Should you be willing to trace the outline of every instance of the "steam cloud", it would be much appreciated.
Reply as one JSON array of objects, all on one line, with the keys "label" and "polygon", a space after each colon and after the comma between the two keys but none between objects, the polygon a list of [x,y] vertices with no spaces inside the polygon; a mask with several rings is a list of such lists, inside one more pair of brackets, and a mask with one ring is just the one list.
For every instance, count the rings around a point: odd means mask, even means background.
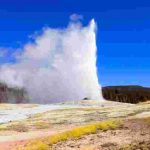
[{"label": "steam cloud", "polygon": [[102,99],[100,91],[100,86],[98,82],[97,74],[96,61],[96,33],[95,35],[96,26],[95,21],[91,20],[88,26],[84,27],[78,22],[71,22],[66,29],[55,29],[47,28],[43,29],[42,34],[35,37],[34,42],[26,44],[23,48],[19,54],[15,55],[16,63],[10,64],[5,64],[1,65],[0,70],[0,81],[5,83],[11,87],[25,88],[30,98],[30,101],[36,103],[47,103],[64,101],[71,100],[80,100],[86,97],[92,99]]}]

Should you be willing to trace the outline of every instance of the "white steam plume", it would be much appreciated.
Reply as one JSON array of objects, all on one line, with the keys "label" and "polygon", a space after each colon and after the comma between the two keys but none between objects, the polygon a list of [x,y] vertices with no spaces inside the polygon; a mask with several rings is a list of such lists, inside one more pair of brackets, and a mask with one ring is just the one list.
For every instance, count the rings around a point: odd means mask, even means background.
[{"label": "white steam plume", "polygon": [[14,87],[25,88],[30,98],[30,102],[37,103],[47,103],[64,101],[73,100],[80,100],[86,97],[91,99],[95,99],[99,100],[103,98],[102,97],[100,86],[98,82],[97,74],[96,61],[96,36],[95,31],[96,27],[94,19],[90,23],[87,27],[83,27],[78,23],[70,23],[66,29],[54,29],[48,28],[44,29],[42,34],[35,37],[34,43],[29,43],[24,46],[21,53],[16,56],[16,63],[12,64],[5,64],[1,65],[0,70],[0,82],[5,82],[8,86]]}]

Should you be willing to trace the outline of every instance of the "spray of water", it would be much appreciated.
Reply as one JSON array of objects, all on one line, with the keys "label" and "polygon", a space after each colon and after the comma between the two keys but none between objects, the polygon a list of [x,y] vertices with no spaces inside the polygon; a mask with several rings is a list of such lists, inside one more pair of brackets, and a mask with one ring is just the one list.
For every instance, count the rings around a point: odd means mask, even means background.
[{"label": "spray of water", "polygon": [[25,45],[19,54],[15,55],[16,63],[10,64],[5,64],[1,65],[0,70],[0,81],[6,83],[8,86],[13,87],[25,88],[30,98],[30,102],[39,103],[47,103],[64,101],[73,100],[80,100],[86,97],[90,99],[102,100],[101,88],[98,82],[97,74],[96,61],[96,33],[95,35],[96,26],[95,21],[91,20],[88,26],[83,27],[80,22],[73,22],[69,23],[68,27],[64,29],[56,29],[46,28],[42,30],[42,34],[38,35],[34,38],[34,42],[29,43]]}]

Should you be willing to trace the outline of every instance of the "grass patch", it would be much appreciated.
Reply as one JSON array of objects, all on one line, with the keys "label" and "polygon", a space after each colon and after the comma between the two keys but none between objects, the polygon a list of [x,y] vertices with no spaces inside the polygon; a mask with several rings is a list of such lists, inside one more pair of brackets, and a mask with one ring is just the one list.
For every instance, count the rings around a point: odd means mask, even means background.
[{"label": "grass patch", "polygon": [[51,126],[50,123],[44,122],[45,121],[41,121],[39,122],[35,122],[34,127],[37,129],[45,129],[50,127]]},{"label": "grass patch", "polygon": [[7,126],[7,130],[10,130],[20,132],[27,132],[28,131],[28,127],[22,123],[14,123],[16,124],[12,124]]},{"label": "grass patch", "polygon": [[150,104],[150,100],[148,100],[144,102],[139,102],[138,105],[141,105]]},{"label": "grass patch", "polygon": [[3,124],[1,124],[0,127],[0,131],[4,131],[7,130],[7,126]]},{"label": "grass patch", "polygon": [[[32,145],[30,145],[25,148],[23,148],[24,150],[51,150],[51,149],[48,144],[47,144],[43,142],[38,140],[38,141],[32,143]],[[20,148],[17,150],[23,150],[22,149],[22,148],[20,149]]]},{"label": "grass patch", "polygon": [[36,114],[32,115],[27,119],[39,118],[43,117],[44,113],[38,113]]},{"label": "grass patch", "polygon": [[145,118],[143,119],[145,123],[148,123],[146,124],[150,125],[150,117]]},{"label": "grass patch", "polygon": [[117,150],[150,150],[150,142],[138,142],[136,143],[132,143],[123,147],[122,147]]},{"label": "grass patch", "polygon": [[77,127],[71,130],[60,133],[54,135],[43,139],[35,140],[28,144],[26,148],[23,149],[26,150],[49,150],[53,144],[55,144],[59,142],[68,140],[69,139],[78,139],[82,137],[84,135],[95,133],[99,130],[106,131],[111,129],[112,130],[116,129],[117,128],[121,125],[121,121],[120,120],[116,120],[112,119],[110,120],[105,121],[94,123],[93,123],[79,127]]}]

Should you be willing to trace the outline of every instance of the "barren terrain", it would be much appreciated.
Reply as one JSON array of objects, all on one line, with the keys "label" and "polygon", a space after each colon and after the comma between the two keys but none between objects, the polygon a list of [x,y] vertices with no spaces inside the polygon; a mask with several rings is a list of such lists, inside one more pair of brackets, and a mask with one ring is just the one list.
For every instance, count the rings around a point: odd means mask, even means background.
[{"label": "barren terrain", "polygon": [[[0,149],[5,150],[9,149],[10,150],[25,149],[30,150],[46,150],[50,149],[55,150],[95,150],[128,149],[137,149],[150,150],[150,103],[148,102],[136,104],[130,104],[114,102],[104,101],[100,102],[84,100],[84,101],[62,103],[50,105],[26,104],[0,104]],[[87,132],[80,136],[71,138],[66,138],[62,140],[58,140],[50,144],[44,139],[51,138],[58,134],[66,132],[71,131],[77,128],[102,122],[111,119],[118,120],[122,123],[114,128],[110,128],[105,131],[101,128],[95,132]],[[29,148],[29,143],[35,142],[37,140],[43,141],[38,146],[34,148],[32,143],[30,149]]]}]

